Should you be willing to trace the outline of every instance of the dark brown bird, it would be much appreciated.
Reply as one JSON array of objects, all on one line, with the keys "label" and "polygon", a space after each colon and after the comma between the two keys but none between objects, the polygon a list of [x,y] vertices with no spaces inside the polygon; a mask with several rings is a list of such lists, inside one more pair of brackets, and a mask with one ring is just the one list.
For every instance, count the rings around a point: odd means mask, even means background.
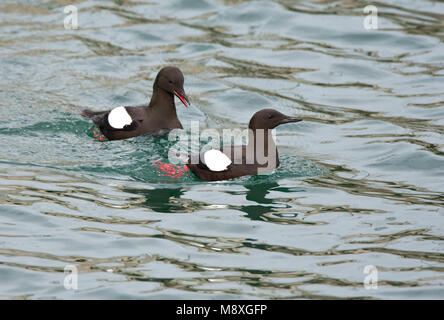
[{"label": "dark brown bird", "polygon": [[161,69],[157,75],[153,85],[153,93],[149,105],[133,106],[123,106],[115,108],[111,110],[95,112],[87,109],[82,111],[82,115],[90,119],[97,125],[104,136],[110,140],[115,140],[126,139],[145,134],[162,135],[166,134],[172,129],[178,128],[183,129],[182,125],[177,116],[174,96],[178,97],[187,108],[189,104],[189,100],[183,89],[184,79],[183,75],[179,68],[172,66],[168,66]]},{"label": "dark brown bird", "polygon": [[[277,149],[272,134],[272,129],[282,124],[303,121],[301,119],[285,115],[273,109],[263,109],[254,114],[249,123],[249,136],[247,145],[225,147],[221,150],[213,149],[205,152],[195,157],[191,157],[188,161],[187,165],[198,178],[208,181],[216,181],[227,180],[247,175],[255,175],[278,167],[280,163]],[[197,163],[193,163],[194,158],[198,159]]]}]

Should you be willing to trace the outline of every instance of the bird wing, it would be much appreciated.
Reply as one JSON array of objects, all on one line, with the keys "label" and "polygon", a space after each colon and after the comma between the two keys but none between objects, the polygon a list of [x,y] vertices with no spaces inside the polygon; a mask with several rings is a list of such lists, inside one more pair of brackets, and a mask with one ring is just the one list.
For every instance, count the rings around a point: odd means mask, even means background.
[{"label": "bird wing", "polygon": [[[132,107],[125,107],[121,106],[107,111],[100,111],[96,112],[86,109],[82,111],[82,116],[89,118],[97,125],[102,129],[109,131],[129,131],[133,130],[138,127],[143,120],[136,108]],[[124,117],[123,123],[121,117]]]}]

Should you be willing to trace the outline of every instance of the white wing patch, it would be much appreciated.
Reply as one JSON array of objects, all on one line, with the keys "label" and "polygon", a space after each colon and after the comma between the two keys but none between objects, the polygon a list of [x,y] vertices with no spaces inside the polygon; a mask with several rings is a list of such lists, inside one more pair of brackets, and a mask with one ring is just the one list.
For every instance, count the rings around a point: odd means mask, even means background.
[{"label": "white wing patch", "polygon": [[124,128],[125,125],[130,125],[133,121],[131,117],[126,110],[126,108],[122,106],[114,108],[109,114],[108,117],[108,121],[111,127],[112,127],[116,129],[120,129]]},{"label": "white wing patch", "polygon": [[218,150],[216,150],[212,149],[204,153],[204,161],[207,167],[212,171],[223,171],[227,169],[227,168],[232,162],[224,153]]}]

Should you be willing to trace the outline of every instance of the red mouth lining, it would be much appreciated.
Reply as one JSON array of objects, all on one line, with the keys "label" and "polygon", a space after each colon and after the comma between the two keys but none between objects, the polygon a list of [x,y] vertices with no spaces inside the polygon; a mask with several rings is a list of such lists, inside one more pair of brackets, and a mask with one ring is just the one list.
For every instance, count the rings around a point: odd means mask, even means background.
[{"label": "red mouth lining", "polygon": [[184,97],[181,95],[180,95],[175,89],[174,92],[176,95],[182,102],[187,108],[188,106],[188,104]]}]

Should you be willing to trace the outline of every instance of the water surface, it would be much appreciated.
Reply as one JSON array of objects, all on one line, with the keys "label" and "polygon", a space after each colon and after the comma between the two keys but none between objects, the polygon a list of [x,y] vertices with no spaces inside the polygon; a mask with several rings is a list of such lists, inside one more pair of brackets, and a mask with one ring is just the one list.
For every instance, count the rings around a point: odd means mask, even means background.
[{"label": "water surface", "polygon": [[[3,0],[0,8],[0,299],[228,299],[323,298],[408,299],[444,299],[444,88],[444,3],[440,1],[398,1],[370,2],[378,7],[378,30],[366,30],[363,26],[365,1],[237,1],[219,0],[133,1]],[[166,161],[165,152],[170,144],[165,138],[139,137],[125,141],[99,142],[89,136],[91,124],[79,115],[83,108],[101,109],[148,102],[157,70],[171,64],[180,67],[185,75],[185,89],[193,104],[188,110],[178,103],[178,115],[187,131],[191,120],[198,120],[203,128],[246,128],[252,114],[267,106],[305,121],[278,127],[277,134],[282,166],[270,175],[242,178],[228,182],[206,183],[188,174],[176,179],[162,175],[152,163],[159,159]],[[65,30],[63,7],[74,4],[78,7],[79,30]],[[68,290],[63,286],[67,264],[79,268],[78,290]],[[367,290],[364,285],[365,267],[371,265],[378,269],[378,289]]]}]

